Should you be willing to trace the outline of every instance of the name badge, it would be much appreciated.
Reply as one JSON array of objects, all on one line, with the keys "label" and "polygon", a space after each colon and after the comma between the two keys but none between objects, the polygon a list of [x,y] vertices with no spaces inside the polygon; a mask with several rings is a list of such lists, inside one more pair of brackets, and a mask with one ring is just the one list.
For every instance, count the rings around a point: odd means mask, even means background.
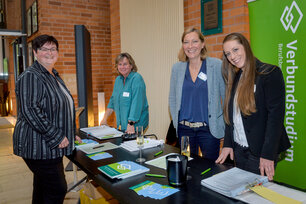
[{"label": "name badge", "polygon": [[254,84],[254,94],[256,91],[256,84]]},{"label": "name badge", "polygon": [[129,97],[129,92],[123,92],[123,97]]},{"label": "name badge", "polygon": [[199,78],[204,81],[208,80],[207,79],[207,75],[202,72],[201,71],[198,75],[198,79]]}]

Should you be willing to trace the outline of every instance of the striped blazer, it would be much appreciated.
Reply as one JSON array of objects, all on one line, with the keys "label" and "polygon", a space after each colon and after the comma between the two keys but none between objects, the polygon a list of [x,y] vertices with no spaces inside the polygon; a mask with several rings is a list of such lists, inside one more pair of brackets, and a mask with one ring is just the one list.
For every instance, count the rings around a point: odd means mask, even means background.
[{"label": "striped blazer", "polygon": [[[13,144],[14,154],[29,159],[52,159],[71,154],[74,146],[75,126],[75,114],[74,107],[72,111],[66,95],[62,90],[58,83],[59,82],[67,91],[71,95],[57,71],[52,69],[56,79],[49,73],[47,69],[42,66],[39,62],[35,61],[32,66],[28,68],[19,76],[15,86],[16,95],[18,106],[18,115],[13,136]],[[66,135],[70,143],[66,148],[60,149],[58,146]]]}]

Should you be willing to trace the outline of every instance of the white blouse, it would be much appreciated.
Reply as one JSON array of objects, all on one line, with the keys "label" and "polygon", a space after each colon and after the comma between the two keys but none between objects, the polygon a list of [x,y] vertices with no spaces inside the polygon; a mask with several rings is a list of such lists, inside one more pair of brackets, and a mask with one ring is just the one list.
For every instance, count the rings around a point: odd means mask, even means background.
[{"label": "white blouse", "polygon": [[240,145],[244,147],[248,147],[248,144],[245,132],[241,115],[241,113],[240,109],[237,104],[237,91],[234,98],[233,109],[233,115],[234,133],[234,141]]},{"label": "white blouse", "polygon": [[66,96],[66,97],[68,100],[70,107],[71,118],[73,118],[73,107],[74,105],[72,97],[71,97],[63,86],[59,81],[58,83],[59,85],[62,90]]}]

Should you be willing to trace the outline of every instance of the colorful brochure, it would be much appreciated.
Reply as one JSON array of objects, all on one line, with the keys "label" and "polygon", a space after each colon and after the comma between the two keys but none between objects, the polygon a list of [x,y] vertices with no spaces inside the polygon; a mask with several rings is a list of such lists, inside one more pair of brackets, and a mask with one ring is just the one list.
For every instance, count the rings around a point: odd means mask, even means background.
[{"label": "colorful brochure", "polygon": [[80,143],[77,141],[75,141],[75,147],[78,148],[81,146],[85,146],[89,144],[97,144],[99,143],[91,139],[82,139],[82,143]]},{"label": "colorful brochure", "polygon": [[99,160],[109,158],[113,157],[112,156],[111,154],[104,152],[100,152],[96,153],[90,154],[85,155],[94,160]]},{"label": "colorful brochure", "polygon": [[157,183],[150,181],[146,181],[134,186],[129,188],[134,191],[139,195],[143,195],[142,196],[160,200],[173,194],[179,191],[178,189],[171,187],[167,185],[161,185]]},{"label": "colorful brochure", "polygon": [[132,161],[123,161],[115,163],[114,163],[107,165],[99,167],[98,166],[98,170],[99,170],[106,175],[111,178],[114,179],[114,178],[123,179],[149,171],[149,169],[143,166]]}]

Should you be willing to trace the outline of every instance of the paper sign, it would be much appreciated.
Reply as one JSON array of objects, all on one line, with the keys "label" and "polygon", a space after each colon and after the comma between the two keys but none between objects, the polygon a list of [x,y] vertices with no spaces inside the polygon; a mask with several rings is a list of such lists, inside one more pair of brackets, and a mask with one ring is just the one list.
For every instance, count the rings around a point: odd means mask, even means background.
[{"label": "paper sign", "polygon": [[300,202],[291,198],[284,196],[263,186],[257,186],[250,188],[253,191],[264,198],[271,201],[271,202],[279,204],[289,204],[287,203],[294,204],[302,204],[302,202]]}]

